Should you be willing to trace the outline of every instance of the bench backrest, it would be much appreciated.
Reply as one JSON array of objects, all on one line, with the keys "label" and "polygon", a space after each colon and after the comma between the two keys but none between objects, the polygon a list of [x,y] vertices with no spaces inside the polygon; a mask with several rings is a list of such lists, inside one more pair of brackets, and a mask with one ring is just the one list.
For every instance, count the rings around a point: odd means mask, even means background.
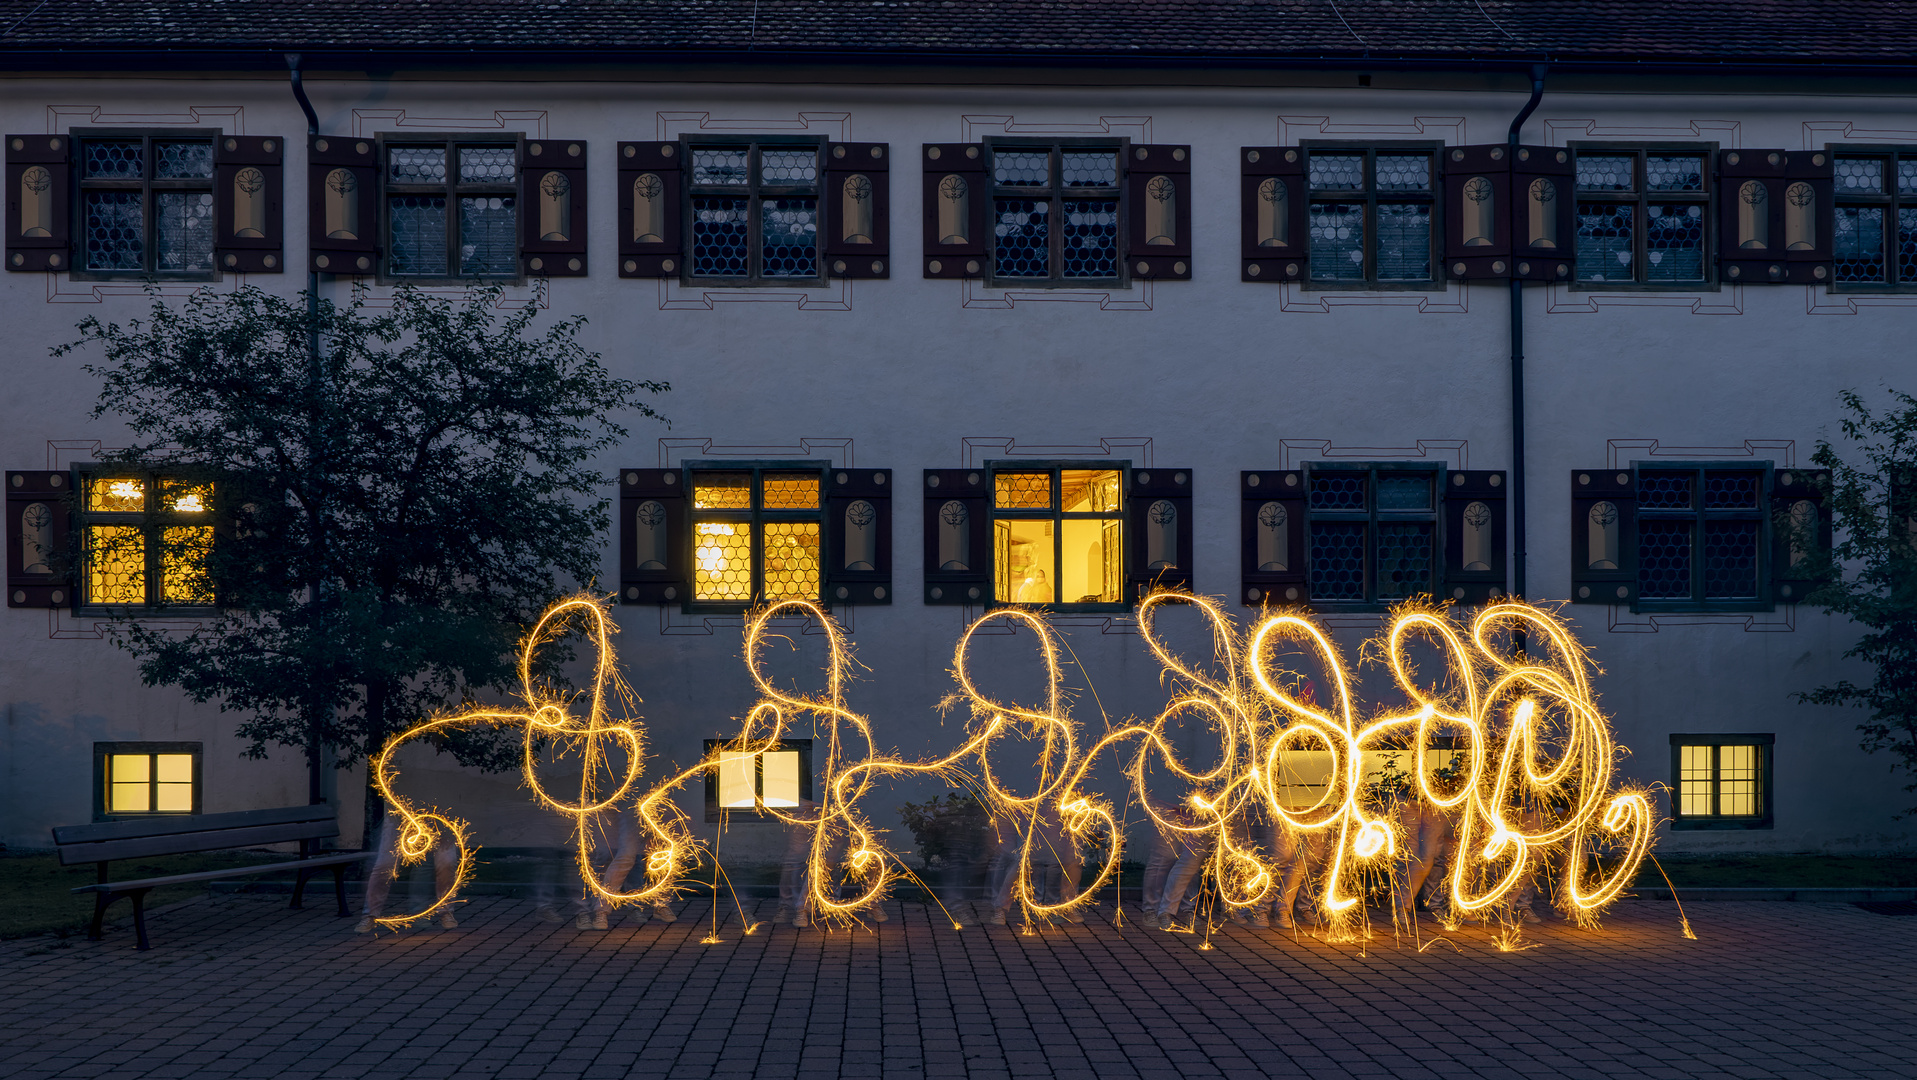
[{"label": "bench backrest", "polygon": [[324,804],[218,814],[168,816],[60,827],[51,830],[63,865],[246,847],[293,841],[327,839],[339,836],[336,807]]}]

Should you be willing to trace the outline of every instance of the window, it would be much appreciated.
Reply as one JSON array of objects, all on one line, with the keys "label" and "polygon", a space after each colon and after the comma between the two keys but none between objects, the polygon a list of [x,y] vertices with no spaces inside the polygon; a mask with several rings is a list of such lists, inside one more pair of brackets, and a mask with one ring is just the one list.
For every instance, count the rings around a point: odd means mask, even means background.
[{"label": "window", "polygon": [[208,279],[215,272],[214,155],[211,133],[91,133],[79,136],[79,195],[76,208],[82,251],[79,268],[82,273],[115,276],[168,276]]},{"label": "window", "polygon": [[84,567],[82,575],[83,603],[90,605],[131,606],[206,606],[215,602],[209,567],[214,543],[213,484],[174,476],[102,470],[83,474],[82,526]]},{"label": "window", "polygon": [[1436,260],[1434,149],[1421,147],[1307,146],[1309,275],[1315,285],[1384,286],[1433,283]]},{"label": "window", "polygon": [[1307,473],[1309,576],[1311,598],[1317,602],[1374,603],[1389,602],[1434,592],[1438,536],[1434,486],[1439,474],[1430,467],[1382,465],[1318,465]]},{"label": "window", "polygon": [[1917,286],[1917,150],[1886,149],[1878,152],[1835,155],[1834,281],[1843,286]]},{"label": "window", "polygon": [[811,463],[691,468],[694,603],[742,606],[755,602],[791,599],[820,600],[822,592],[821,558],[823,469]]},{"label": "window", "polygon": [[989,143],[992,195],[993,279],[1021,284],[1072,285],[1119,282],[1125,273],[1120,255],[1121,143],[1039,142],[996,140]]},{"label": "window", "polygon": [[1582,283],[1655,285],[1706,282],[1710,196],[1705,163],[1710,148],[1633,149],[1587,146],[1574,148],[1576,179],[1576,277]]},{"label": "window", "polygon": [[812,740],[783,740],[760,752],[742,752],[725,749],[732,743],[722,740],[705,740],[706,758],[715,762],[706,774],[706,809],[708,822],[722,821],[726,815],[763,814],[765,808],[793,810],[813,799],[811,760]]},{"label": "window", "polygon": [[1122,467],[1008,467],[993,471],[992,510],[995,596],[1000,602],[1027,605],[1115,605],[1123,602],[1124,566],[1124,530],[1121,503],[1124,473]]},{"label": "window", "polygon": [[1773,734],[1671,735],[1673,778],[1673,829],[1769,829],[1774,821],[1770,796]]},{"label": "window", "polygon": [[1760,584],[1765,580],[1764,537],[1767,514],[1766,469],[1747,467],[1640,468],[1636,475],[1638,507],[1638,593],[1642,606],[1649,608],[1721,606],[1727,602],[1760,602]]},{"label": "window", "polygon": [[742,284],[822,284],[818,246],[820,153],[823,144],[817,140],[765,141],[689,144],[691,252],[687,270],[690,277]]},{"label": "window", "polygon": [[390,138],[381,142],[384,199],[382,208],[387,246],[386,273],[398,279],[512,279],[518,276],[517,180],[519,149],[517,139]]},{"label": "window", "polygon": [[202,744],[197,742],[102,742],[94,744],[95,820],[138,815],[169,814],[196,814],[201,812]]}]

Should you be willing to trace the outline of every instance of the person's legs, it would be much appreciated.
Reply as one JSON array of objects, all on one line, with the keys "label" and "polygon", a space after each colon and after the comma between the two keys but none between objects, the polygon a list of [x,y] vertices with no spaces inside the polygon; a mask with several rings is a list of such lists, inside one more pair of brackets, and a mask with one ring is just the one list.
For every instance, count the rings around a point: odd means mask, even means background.
[{"label": "person's legs", "polygon": [[1169,836],[1154,825],[1151,832],[1151,847],[1142,878],[1140,907],[1145,924],[1154,928],[1157,924],[1157,912],[1163,901],[1166,882],[1172,867],[1177,862],[1178,850]]},{"label": "person's legs", "polygon": [[[627,812],[618,815],[619,824],[614,852],[599,880],[600,889],[612,893],[623,893],[628,878],[636,865],[643,846],[641,830],[635,813]],[[596,889],[588,899],[591,909],[591,927],[602,930],[609,928],[609,902]]]},{"label": "person's legs", "polygon": [[1168,928],[1188,910],[1195,910],[1195,902],[1203,865],[1209,854],[1209,845],[1197,838],[1182,835],[1174,841],[1182,850],[1168,874],[1163,896],[1157,912],[1160,923]]},{"label": "person's legs", "polygon": [[398,817],[388,809],[379,833],[376,861],[366,877],[362,917],[356,927],[357,933],[369,933],[375,928],[377,918],[382,917],[398,867],[397,846]]}]

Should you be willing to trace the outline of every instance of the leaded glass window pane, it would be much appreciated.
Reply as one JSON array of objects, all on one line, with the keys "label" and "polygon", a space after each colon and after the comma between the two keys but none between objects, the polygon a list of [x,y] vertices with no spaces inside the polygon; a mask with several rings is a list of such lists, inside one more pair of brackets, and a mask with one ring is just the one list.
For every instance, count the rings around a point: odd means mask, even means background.
[{"label": "leaded glass window pane", "polygon": [[1635,189],[1634,179],[1635,157],[1631,155],[1612,155],[1580,153],[1576,159],[1577,188],[1581,191],[1606,191],[1625,192]]},{"label": "leaded glass window pane", "polygon": [[1686,520],[1648,520],[1639,522],[1639,594],[1646,599],[1674,599],[1687,600],[1692,597],[1691,561],[1692,557],[1693,523]]},{"label": "leaded glass window pane", "polygon": [[1905,208],[1899,206],[1897,214],[1898,236],[1897,260],[1899,280],[1903,282],[1917,282],[1917,207]]},{"label": "leaded glass window pane", "polygon": [[749,272],[748,253],[748,227],[749,199],[694,197],[692,201],[692,272],[695,276],[744,277]]},{"label": "leaded glass window pane", "polygon": [[[1580,202],[1577,207],[1576,272],[1581,281],[1633,281],[1633,220],[1635,208],[1630,204],[1592,203]],[[1580,168],[1585,159],[1580,158]]]},{"label": "leaded glass window pane", "polygon": [[1062,238],[1063,276],[1069,278],[1109,278],[1117,275],[1118,202],[1114,200],[1065,200],[1063,204],[1064,217]]},{"label": "leaded glass window pane", "polygon": [[483,196],[460,198],[461,275],[482,277],[513,276],[517,269],[517,249],[515,198],[508,196]]},{"label": "leaded glass window pane", "polygon": [[995,507],[1002,509],[1051,509],[1051,478],[1050,472],[998,472],[994,477]]},{"label": "leaded glass window pane", "polygon": [[1063,180],[1065,187],[1116,187],[1118,182],[1117,154],[1112,151],[1084,152],[1066,151],[1061,154]]},{"label": "leaded glass window pane", "polygon": [[389,271],[395,275],[445,276],[447,272],[447,200],[443,197],[408,195],[389,199],[390,236]]},{"label": "leaded glass window pane", "polygon": [[1049,201],[1027,199],[1000,199],[995,202],[996,217],[995,230],[997,256],[994,269],[995,276],[1049,278]]},{"label": "leaded glass window pane", "polygon": [[85,205],[85,266],[91,270],[117,270],[138,271],[144,268],[145,236],[142,193],[138,192],[86,192]]},{"label": "leaded glass window pane", "polygon": [[1883,181],[1883,160],[1875,158],[1837,157],[1833,163],[1835,182],[1835,191],[1840,194],[1882,194],[1884,190]]},{"label": "leaded glass window pane", "polygon": [[1692,507],[1692,488],[1693,474],[1687,471],[1659,472],[1647,470],[1639,473],[1638,486],[1638,495],[1641,509],[1688,509]]},{"label": "leaded glass window pane", "polygon": [[763,483],[763,506],[770,510],[816,509],[820,504],[820,477],[815,473],[767,474]]},{"label": "leaded glass window pane", "polygon": [[1432,191],[1431,170],[1431,158],[1429,154],[1397,154],[1379,153],[1376,160],[1377,189],[1383,191]]},{"label": "leaded glass window pane", "polygon": [[1431,279],[1431,204],[1381,204],[1377,206],[1378,225],[1378,279],[1389,281],[1426,280]]},{"label": "leaded glass window pane", "polygon": [[1432,510],[1431,485],[1431,476],[1421,473],[1397,473],[1383,472],[1377,476],[1377,509],[1389,511]]},{"label": "leaded glass window pane", "polygon": [[1703,179],[1702,158],[1694,155],[1678,156],[1665,156],[1653,154],[1646,157],[1646,188],[1650,191],[1703,191]]},{"label": "leaded glass window pane", "polygon": [[143,179],[145,175],[144,158],[145,145],[143,140],[89,140],[84,141],[83,164],[83,176],[88,179]]},{"label": "leaded glass window pane", "polygon": [[1758,509],[1761,477],[1758,473],[1726,472],[1712,471],[1705,473],[1703,485],[1703,505],[1705,509]]},{"label": "leaded glass window pane", "polygon": [[1364,263],[1365,236],[1363,204],[1339,203],[1312,203],[1309,208],[1310,274],[1314,279],[1336,281],[1364,281],[1366,277]]},{"label": "leaded glass window pane", "polygon": [[1003,185],[1018,186],[1048,186],[1051,180],[1050,164],[1051,155],[1049,150],[1035,150],[1027,151],[995,148],[993,156],[995,182]]},{"label": "leaded glass window pane", "polygon": [[817,156],[814,147],[806,147],[791,149],[762,148],[761,153],[761,182],[770,186],[812,186],[816,180]]},{"label": "leaded glass window pane", "polygon": [[1361,153],[1345,153],[1314,151],[1309,156],[1309,185],[1314,189],[1347,190],[1365,190],[1365,155]]},{"label": "leaded glass window pane", "polygon": [[765,525],[764,595],[768,600],[817,598],[821,592],[820,521],[801,522],[768,521]]},{"label": "leaded glass window pane", "polygon": [[1880,282],[1886,280],[1884,233],[1884,208],[1877,206],[1841,206],[1836,208],[1834,227],[1834,277],[1838,282]]},{"label": "leaded glass window pane", "polygon": [[395,183],[413,183],[442,184],[446,182],[446,148],[442,146],[427,147],[391,147],[388,151],[389,168],[388,179]]},{"label": "leaded glass window pane", "polygon": [[1759,524],[1751,521],[1735,521],[1727,522],[1707,521],[1704,526],[1704,595],[1706,599],[1751,599],[1757,597],[1758,547]]},{"label": "leaded glass window pane", "polygon": [[749,182],[748,164],[750,151],[748,147],[701,147],[692,148],[693,180],[694,185],[710,185],[746,187]]},{"label": "leaded glass window pane", "polygon": [[155,179],[189,179],[212,178],[212,146],[208,140],[189,141],[164,141],[155,143]]},{"label": "leaded glass window pane", "polygon": [[1696,281],[1704,279],[1704,207],[1694,203],[1672,204],[1653,203],[1647,207],[1649,218],[1646,230],[1646,278],[1652,281]]},{"label": "leaded glass window pane", "polygon": [[1313,470],[1310,475],[1309,506],[1315,510],[1340,510],[1361,511],[1367,509],[1367,473],[1359,470]]},{"label": "leaded glass window pane", "polygon": [[1311,522],[1311,585],[1313,598],[1330,601],[1361,601],[1365,599],[1365,525],[1361,523],[1326,522]]},{"label": "leaded glass window pane", "polygon": [[817,220],[816,199],[768,199],[761,202],[762,275],[766,277],[804,278],[817,276]]},{"label": "leaded glass window pane", "polygon": [[516,164],[517,147],[508,145],[492,146],[463,146],[458,149],[460,178],[461,182],[500,184],[512,183],[517,179]]},{"label": "leaded glass window pane", "polygon": [[1380,599],[1401,599],[1431,590],[1434,561],[1433,548],[1434,525],[1431,521],[1405,523],[1382,523],[1377,526],[1377,571],[1378,595]]},{"label": "leaded glass window pane", "polygon": [[157,192],[154,197],[154,213],[156,228],[156,267],[164,271],[205,271],[214,269],[213,248],[213,196],[209,193],[175,192]]},{"label": "leaded glass window pane", "polygon": [[1897,163],[1896,178],[1896,189],[1898,195],[1910,195],[1917,194],[1917,158],[1900,156]]}]

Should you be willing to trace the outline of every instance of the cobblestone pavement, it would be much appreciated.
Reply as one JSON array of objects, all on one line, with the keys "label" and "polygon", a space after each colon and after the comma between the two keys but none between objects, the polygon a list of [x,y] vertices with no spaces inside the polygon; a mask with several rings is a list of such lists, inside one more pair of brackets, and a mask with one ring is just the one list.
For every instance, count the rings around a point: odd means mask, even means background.
[{"label": "cobblestone pavement", "polygon": [[461,927],[356,937],[322,905],[291,913],[269,896],[232,896],[199,900],[151,918],[155,949],[141,955],[124,927],[99,943],[40,940],[0,944],[0,1074],[9,1077],[768,1077],[1462,1077],[1917,1077],[1917,922],[1834,904],[1710,903],[1690,907],[1700,941],[1685,941],[1669,903],[1625,902],[1597,933],[1554,924],[1527,928],[1525,951],[1499,952],[1486,929],[1468,927],[1420,949],[1385,932],[1365,947],[1232,927],[1201,938],[1093,921],[1037,934],[974,926],[955,932],[934,907],[894,903],[888,923],[855,933],[721,924],[715,944],[707,904],[693,900],[671,925],[625,915],[606,933],[538,922],[528,901],[483,897],[461,907]]}]

